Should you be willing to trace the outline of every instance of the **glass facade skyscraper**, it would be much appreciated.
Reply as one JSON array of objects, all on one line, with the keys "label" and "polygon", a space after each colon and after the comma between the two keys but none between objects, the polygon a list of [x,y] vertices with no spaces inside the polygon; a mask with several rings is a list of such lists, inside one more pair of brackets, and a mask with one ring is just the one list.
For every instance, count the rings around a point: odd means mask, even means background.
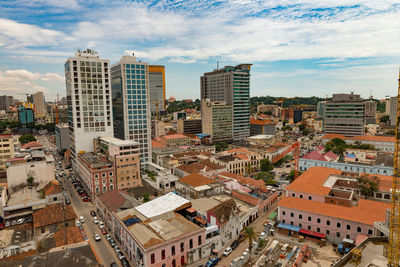
[{"label": "glass facade skyscraper", "polygon": [[126,140],[134,140],[139,142],[140,159],[142,164],[151,161],[151,137],[149,87],[149,68],[148,63],[136,61],[136,57],[132,56],[123,56],[122,59],[111,67],[111,78],[114,128],[114,137]]}]

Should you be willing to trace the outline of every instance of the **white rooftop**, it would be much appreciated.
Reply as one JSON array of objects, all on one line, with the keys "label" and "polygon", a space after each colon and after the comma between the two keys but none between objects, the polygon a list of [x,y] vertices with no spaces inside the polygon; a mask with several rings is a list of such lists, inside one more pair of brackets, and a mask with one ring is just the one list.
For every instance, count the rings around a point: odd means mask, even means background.
[{"label": "white rooftop", "polygon": [[254,139],[261,139],[259,140],[266,139],[270,139],[274,137],[274,135],[253,135],[255,136],[251,136],[247,138]]},{"label": "white rooftop", "polygon": [[111,143],[118,146],[123,146],[138,145],[140,144],[136,141],[132,140],[126,140],[120,139],[113,137],[100,137],[100,141],[101,140],[105,142]]},{"label": "white rooftop", "polygon": [[134,208],[144,216],[148,218],[151,218],[171,211],[175,211],[178,208],[186,204],[190,203],[190,201],[177,195],[172,192],[169,193],[148,202],[138,206]]}]

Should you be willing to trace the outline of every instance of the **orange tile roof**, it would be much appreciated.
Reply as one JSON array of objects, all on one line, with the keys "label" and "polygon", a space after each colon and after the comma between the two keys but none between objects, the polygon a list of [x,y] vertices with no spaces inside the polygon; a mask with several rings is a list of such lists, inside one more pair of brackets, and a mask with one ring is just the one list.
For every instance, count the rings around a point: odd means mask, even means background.
[{"label": "orange tile roof", "polygon": [[152,140],[152,147],[165,147],[165,145],[160,142],[159,142]]},{"label": "orange tile roof", "polygon": [[49,195],[58,194],[63,192],[63,191],[60,186],[58,182],[54,180],[52,180],[44,186],[44,192],[46,196]]},{"label": "orange tile roof", "polygon": [[277,124],[269,120],[259,120],[252,118],[250,118],[250,124],[257,125],[274,125]]},{"label": "orange tile roof", "polygon": [[190,164],[183,164],[176,167],[178,169],[190,174],[199,173],[202,171],[210,171],[223,169],[224,167],[221,166],[217,164],[213,163],[208,159],[204,160],[203,161]]},{"label": "orange tile roof", "polygon": [[[33,228],[37,228],[58,223],[63,221],[64,219],[64,212],[63,208],[61,204],[53,204],[55,205],[50,205],[38,211],[33,213]],[[66,205],[65,208],[65,219],[67,220],[71,220],[77,218],[76,214],[74,210],[71,205]]]},{"label": "orange tile roof", "polygon": [[366,141],[385,142],[395,142],[395,137],[393,136],[372,136],[370,135],[362,136],[346,137],[340,134],[327,134],[323,136],[323,139],[327,139],[332,140],[330,139],[338,138],[344,140],[353,140]]},{"label": "orange tile roof", "polygon": [[0,138],[10,138],[13,136],[10,134],[0,134]]},{"label": "orange tile roof", "polygon": [[243,160],[248,160],[249,159],[248,156],[247,156],[244,154],[236,154],[235,157],[236,157]]},{"label": "orange tile roof", "polygon": [[42,144],[34,141],[30,141],[32,142],[29,142],[22,146],[21,148],[25,149],[33,147],[42,147]]},{"label": "orange tile roof", "polygon": [[188,138],[188,137],[182,134],[171,134],[173,135],[168,135],[162,136],[163,139],[168,140],[177,139]]},{"label": "orange tile roof", "polygon": [[381,202],[363,199],[359,199],[358,206],[351,207],[347,207],[331,204],[304,199],[297,198],[291,197],[285,197],[277,204],[281,207],[285,207],[291,209],[300,210],[311,213],[318,214],[365,224],[372,225],[378,221],[385,221],[385,213],[386,209],[390,208],[390,204],[388,203]]},{"label": "orange tile roof", "polygon": [[57,247],[66,245],[80,242],[84,241],[84,240],[80,231],[76,226],[72,226],[74,227],[67,227],[65,230],[67,238],[67,243],[65,243],[65,238],[64,229],[60,230],[55,233],[53,238],[54,238],[56,246]]},{"label": "orange tile roof", "polygon": [[261,189],[263,192],[267,192],[268,191],[265,184],[263,180],[257,180],[249,177],[245,177],[240,175],[234,174],[227,172],[221,172],[219,175],[232,178],[234,179],[241,184]]},{"label": "orange tile roof", "polygon": [[233,197],[246,203],[251,205],[256,206],[259,204],[260,201],[261,200],[247,193],[243,193],[236,190],[232,190],[232,197]]},{"label": "orange tile roof", "polygon": [[218,182],[214,180],[198,174],[192,174],[188,175],[179,179],[179,181],[183,183],[192,187],[196,187],[206,185],[217,183]]},{"label": "orange tile roof", "polygon": [[342,173],[342,171],[337,169],[322,167],[311,167],[289,185],[286,188],[287,190],[306,193],[323,196],[326,196],[330,192],[331,188],[322,186],[323,184],[330,175],[338,175]]},{"label": "orange tile roof", "polygon": [[254,154],[253,152],[248,150],[249,149],[243,148],[235,148],[225,151],[230,154],[235,153],[240,153],[238,152],[243,153],[250,154]]},{"label": "orange tile roof", "polygon": [[379,180],[379,185],[378,183],[379,189],[379,190],[383,191],[390,192],[391,187],[392,189],[392,185],[393,177],[392,176],[384,175],[372,174],[362,173],[359,175],[366,175],[369,177],[371,177],[376,176]]}]

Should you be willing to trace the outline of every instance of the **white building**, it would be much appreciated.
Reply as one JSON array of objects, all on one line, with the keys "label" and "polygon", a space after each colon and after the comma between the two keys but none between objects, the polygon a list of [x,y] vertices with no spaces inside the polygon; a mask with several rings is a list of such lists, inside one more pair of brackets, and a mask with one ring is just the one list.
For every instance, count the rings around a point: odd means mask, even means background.
[{"label": "white building", "polygon": [[118,138],[128,140],[128,139],[137,141],[140,145],[140,159],[142,164],[146,162],[151,162],[152,155],[151,138],[151,121],[149,89],[149,66],[147,62],[136,61],[136,57],[132,55],[122,56],[120,61],[112,66],[111,71],[112,82],[113,100],[114,126],[114,136]]},{"label": "white building", "polygon": [[68,119],[70,131],[71,149],[72,163],[75,169],[77,154],[80,152],[93,152],[93,139],[100,136],[113,136],[112,110],[111,95],[109,60],[99,58],[98,54],[94,51],[88,49],[84,51],[79,50],[75,53],[75,57],[68,58],[65,64],[65,73],[67,97],[68,104],[71,114]]}]

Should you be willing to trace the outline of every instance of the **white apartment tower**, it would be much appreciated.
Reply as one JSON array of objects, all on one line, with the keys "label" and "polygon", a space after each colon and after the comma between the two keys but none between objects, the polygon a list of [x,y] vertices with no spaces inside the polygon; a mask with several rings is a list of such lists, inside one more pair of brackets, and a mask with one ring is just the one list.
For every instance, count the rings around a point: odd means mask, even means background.
[{"label": "white apartment tower", "polygon": [[71,142],[72,162],[74,169],[76,165],[76,154],[86,152],[93,152],[94,148],[93,142],[94,138],[101,137],[112,137],[113,133],[112,110],[109,60],[99,58],[97,52],[89,49],[83,51],[79,50],[75,53],[75,57],[68,58],[65,64],[65,74],[68,110],[69,137]]},{"label": "white apartment tower", "polygon": [[140,158],[141,164],[151,161],[152,156],[151,145],[151,119],[149,89],[149,65],[145,62],[137,61],[134,54],[123,56],[120,61],[111,67],[112,89],[114,132],[114,137],[125,140],[133,140],[139,143]]}]

